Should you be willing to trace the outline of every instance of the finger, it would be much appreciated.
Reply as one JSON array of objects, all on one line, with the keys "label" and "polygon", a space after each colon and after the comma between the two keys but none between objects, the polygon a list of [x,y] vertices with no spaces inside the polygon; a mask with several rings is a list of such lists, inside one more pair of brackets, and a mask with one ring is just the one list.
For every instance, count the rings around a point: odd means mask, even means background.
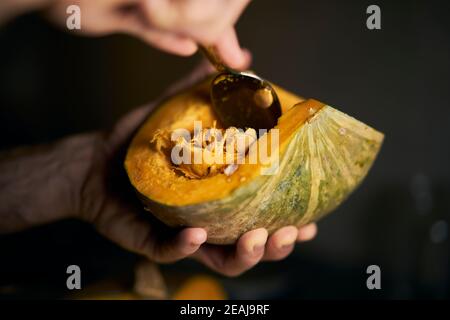
[{"label": "finger", "polygon": [[223,33],[217,40],[215,43],[214,43],[220,56],[226,65],[238,70],[243,70],[247,69],[250,65],[251,61],[251,55],[249,51],[241,48],[238,41],[236,33],[234,28],[230,28]]},{"label": "finger", "polygon": [[179,35],[161,31],[145,30],[138,35],[146,42],[163,51],[173,54],[183,56],[189,56],[194,54],[197,50],[197,46],[195,42],[188,38]]},{"label": "finger", "polygon": [[201,228],[186,228],[175,234],[168,236],[167,232],[162,233],[165,237],[160,236],[159,233],[152,229],[152,224],[139,215],[127,205],[122,204],[113,200],[104,205],[103,209],[98,215],[86,217],[88,221],[93,224],[99,233],[127,250],[143,255],[157,262],[169,262],[181,259],[195,252],[206,239],[207,235],[205,230]]},{"label": "finger", "polygon": [[317,232],[317,225],[314,223],[312,223],[305,226],[299,228],[298,233],[297,241],[301,242],[305,241],[308,241],[312,239],[316,236]]},{"label": "finger", "polygon": [[205,265],[214,270],[227,276],[236,276],[251,268],[259,262],[264,253],[264,249],[268,234],[266,229],[262,228],[250,231],[241,236],[234,248],[222,246],[202,246],[196,254],[197,259],[204,263]]},{"label": "finger", "polygon": [[151,226],[147,222],[142,220],[133,212],[126,210],[128,209],[121,210],[121,206],[114,208],[115,204],[108,203],[103,212],[108,212],[108,214],[104,213],[100,213],[93,217],[88,216],[87,218],[88,222],[92,223],[99,233],[123,248],[142,255],[147,255],[150,250],[149,241],[151,237]]},{"label": "finger", "polygon": [[227,28],[233,26],[250,0],[210,0],[206,1],[202,0],[186,0],[182,1],[160,0],[147,0],[141,4],[142,12],[148,24],[157,29],[169,31],[183,34],[198,41],[209,40],[213,40]]},{"label": "finger", "polygon": [[135,29],[131,30],[134,35],[140,38],[144,41],[160,50],[173,54],[183,56],[189,56],[193,54],[197,51],[197,47],[196,43],[192,40],[184,36],[169,32],[158,30],[152,29],[144,26],[140,26]]},{"label": "finger", "polygon": [[275,232],[269,239],[267,243],[266,248],[265,254],[263,259],[269,261],[275,261],[283,259],[291,253],[294,248],[295,242],[298,236],[298,231],[296,227],[292,226],[288,226],[280,229]]},{"label": "finger", "polygon": [[205,230],[201,228],[185,228],[177,234],[174,238],[166,240],[160,240],[154,239],[148,244],[150,249],[147,253],[147,255],[151,260],[162,263],[173,262],[182,259],[195,253],[199,248],[207,239],[207,234]]},{"label": "finger", "polygon": [[131,34],[141,39],[151,45],[159,49],[176,55],[187,56],[194,54],[197,50],[197,46],[195,42],[189,38],[180,34],[155,28],[149,24],[145,17],[139,9],[139,7],[137,7],[125,14],[115,17],[114,25],[117,32],[121,32]]}]

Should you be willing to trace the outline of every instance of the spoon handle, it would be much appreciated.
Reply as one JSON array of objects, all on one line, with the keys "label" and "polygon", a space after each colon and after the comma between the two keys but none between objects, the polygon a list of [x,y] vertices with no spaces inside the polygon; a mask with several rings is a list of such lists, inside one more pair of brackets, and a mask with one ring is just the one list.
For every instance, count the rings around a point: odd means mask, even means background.
[{"label": "spoon handle", "polygon": [[218,72],[228,71],[229,69],[224,63],[220,57],[216,47],[212,45],[208,46],[199,45],[199,47],[202,52],[210,62],[216,69]]}]

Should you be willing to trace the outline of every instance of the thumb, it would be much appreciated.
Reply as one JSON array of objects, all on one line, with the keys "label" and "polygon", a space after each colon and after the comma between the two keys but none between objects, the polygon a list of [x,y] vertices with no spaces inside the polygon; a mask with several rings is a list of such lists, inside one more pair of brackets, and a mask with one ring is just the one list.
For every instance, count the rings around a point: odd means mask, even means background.
[{"label": "thumb", "polygon": [[155,228],[145,219],[136,213],[131,211],[115,211],[115,214],[101,214],[92,221],[98,232],[110,240],[127,250],[137,253],[146,257],[153,261],[162,263],[173,262],[184,258],[196,252],[202,244],[206,241],[207,235],[205,230],[201,228],[186,228],[173,235],[172,232],[155,232]]},{"label": "thumb", "polygon": [[185,228],[179,232],[175,236],[168,239],[154,239],[149,245],[149,258],[157,262],[166,263],[173,262],[185,258],[195,253],[206,240],[207,238],[207,234],[205,230],[201,228]]}]

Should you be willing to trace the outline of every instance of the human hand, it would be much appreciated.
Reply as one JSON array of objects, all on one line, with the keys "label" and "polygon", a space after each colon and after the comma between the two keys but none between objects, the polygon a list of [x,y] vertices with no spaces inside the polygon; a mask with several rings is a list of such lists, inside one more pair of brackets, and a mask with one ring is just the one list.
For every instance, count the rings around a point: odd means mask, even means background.
[{"label": "human hand", "polygon": [[235,69],[242,69],[249,61],[249,52],[241,49],[235,32],[234,25],[250,0],[95,0],[60,0],[54,1],[47,11],[50,19],[65,27],[67,16],[66,10],[69,5],[79,5],[81,12],[81,32],[90,35],[101,35],[115,33],[127,33],[138,37],[153,46],[167,52],[185,56],[191,55],[196,52],[198,43],[205,45],[215,45],[219,54],[226,64]]},{"label": "human hand", "polygon": [[[142,207],[130,185],[123,166],[124,155],[131,136],[156,103],[136,109],[119,121],[109,133],[91,133],[73,136],[47,146],[26,147],[0,154],[0,234],[13,232],[70,217],[79,218],[90,223],[103,235],[124,248],[142,255],[156,262],[172,262],[188,257],[196,259],[217,272],[230,276],[235,276],[249,269],[262,260],[279,260],[285,258],[293,249],[296,241],[305,241],[315,237],[316,225],[312,224],[298,229],[292,226],[281,228],[269,237],[265,229],[258,229],[250,231],[241,236],[236,245],[230,246],[221,246],[206,244],[207,234],[206,229],[188,227],[181,230],[167,227],[147,212],[143,212]],[[194,83],[211,70],[211,66],[205,63],[188,77],[173,87],[166,93],[169,95]]]}]

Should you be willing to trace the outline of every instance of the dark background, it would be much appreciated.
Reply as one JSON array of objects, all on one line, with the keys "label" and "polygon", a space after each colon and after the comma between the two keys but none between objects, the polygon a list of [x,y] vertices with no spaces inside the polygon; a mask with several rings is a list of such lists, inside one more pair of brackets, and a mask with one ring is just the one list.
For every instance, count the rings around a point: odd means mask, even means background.
[{"label": "dark background", "polygon": [[[279,1],[259,0],[253,2],[244,13],[237,26],[242,45],[254,53],[253,69],[262,76],[302,96],[318,98],[386,133],[385,143],[372,171],[359,189],[337,210],[319,223],[319,234],[313,242],[299,245],[293,255],[281,262],[261,264],[240,278],[222,280],[232,298],[450,298],[450,279],[448,227],[450,212],[450,111],[449,107],[450,95],[450,22],[448,1]],[[5,149],[20,145],[46,142],[74,133],[108,127],[129,110],[155,98],[170,84],[183,76],[199,61],[200,57],[182,58],[159,52],[132,38],[118,35],[101,38],[83,38],[62,32],[48,24],[35,13],[17,19],[0,29],[0,147]],[[70,263],[82,266],[84,284],[94,283],[100,279],[117,278],[129,273],[137,257],[120,249],[97,235],[90,226],[76,221],[65,221],[17,234],[0,237],[0,296],[62,297],[65,293],[65,269]],[[382,290],[369,291],[366,287],[366,267],[372,264],[380,265],[382,273]],[[378,3],[382,12],[382,29],[373,31],[366,29],[366,7]],[[199,273],[207,270],[193,262],[186,261],[162,268],[168,273]]]}]

